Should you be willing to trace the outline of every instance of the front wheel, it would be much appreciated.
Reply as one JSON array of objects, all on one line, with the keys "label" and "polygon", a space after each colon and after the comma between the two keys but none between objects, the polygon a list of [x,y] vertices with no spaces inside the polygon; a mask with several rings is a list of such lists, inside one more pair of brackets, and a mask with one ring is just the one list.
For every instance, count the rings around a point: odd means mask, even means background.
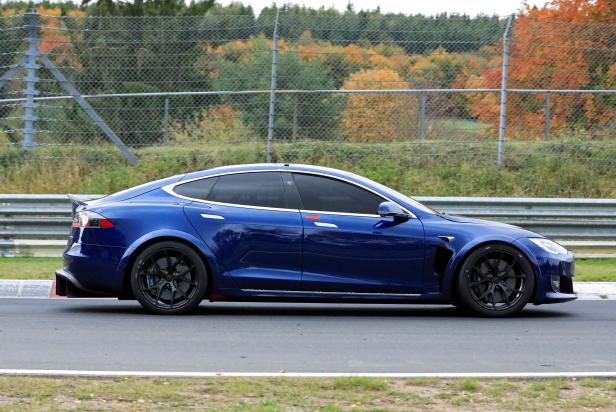
[{"label": "front wheel", "polygon": [[466,260],[462,266],[458,278],[458,293],[460,302],[465,308],[478,315],[489,317],[501,317],[510,316],[520,312],[530,299],[534,288],[534,271],[527,258],[518,250],[510,246],[499,244],[492,244],[481,247],[473,252]]},{"label": "front wheel", "polygon": [[182,243],[171,241],[155,243],[143,250],[135,260],[131,272],[131,284],[134,295],[140,303],[148,312],[158,314],[179,314],[186,313],[196,308],[204,297],[207,290],[207,283],[208,279],[206,266],[200,256],[190,247]]}]

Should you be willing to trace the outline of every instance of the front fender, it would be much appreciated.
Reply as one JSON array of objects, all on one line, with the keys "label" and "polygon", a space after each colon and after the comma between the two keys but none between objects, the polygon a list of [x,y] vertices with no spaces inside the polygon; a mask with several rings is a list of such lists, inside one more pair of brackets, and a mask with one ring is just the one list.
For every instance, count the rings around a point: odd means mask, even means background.
[{"label": "front fender", "polygon": [[535,279],[537,282],[540,271],[538,263],[534,255],[529,249],[522,245],[513,238],[508,236],[502,236],[491,234],[489,235],[477,237],[465,243],[457,250],[455,250],[453,258],[450,261],[445,273],[443,283],[443,295],[448,298],[452,298],[452,293],[454,289],[454,283],[456,279],[457,272],[466,258],[472,251],[481,246],[490,243],[503,243],[518,249],[527,257],[533,268]]},{"label": "front fender", "polygon": [[118,264],[116,272],[118,277],[123,279],[128,267],[129,263],[135,252],[143,245],[157,239],[168,239],[166,240],[178,239],[182,240],[190,244],[196,248],[203,254],[207,261],[213,279],[217,279],[218,270],[218,266],[216,258],[209,247],[199,238],[189,233],[177,230],[169,229],[161,229],[143,235],[131,243],[124,253]]}]

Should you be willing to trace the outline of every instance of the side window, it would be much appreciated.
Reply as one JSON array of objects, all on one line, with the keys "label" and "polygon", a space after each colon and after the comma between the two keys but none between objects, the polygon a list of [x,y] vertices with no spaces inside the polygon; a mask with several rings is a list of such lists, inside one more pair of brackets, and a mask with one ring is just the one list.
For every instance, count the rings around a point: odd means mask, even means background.
[{"label": "side window", "polygon": [[243,173],[224,175],[219,177],[217,182],[214,186],[207,199],[211,201],[234,204],[267,207],[286,208],[282,179],[279,172],[254,172],[252,173]]},{"label": "side window", "polygon": [[308,210],[337,212],[344,213],[377,214],[378,205],[385,200],[379,196],[354,185],[330,178],[306,174],[295,173],[293,176],[300,194],[303,205],[303,209]]},{"label": "side window", "polygon": [[175,186],[173,190],[176,193],[180,195],[196,199],[206,200],[208,196],[218,179],[218,177],[211,178],[206,178],[189,182]]}]

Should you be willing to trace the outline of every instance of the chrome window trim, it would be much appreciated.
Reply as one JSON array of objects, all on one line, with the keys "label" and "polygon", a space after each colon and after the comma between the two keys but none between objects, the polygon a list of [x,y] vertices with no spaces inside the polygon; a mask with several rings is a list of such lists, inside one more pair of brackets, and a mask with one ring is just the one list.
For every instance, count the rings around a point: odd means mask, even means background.
[{"label": "chrome window trim", "polygon": [[381,218],[381,216],[377,214],[362,214],[358,213],[338,212],[321,211],[313,210],[307,210],[301,209],[300,212],[308,214],[330,215],[351,216],[360,217]]},{"label": "chrome window trim", "polygon": [[333,176],[323,173],[310,171],[296,170],[291,170],[284,168],[257,170],[249,170],[226,172],[194,178],[187,180],[175,182],[161,187],[161,189],[173,196],[184,199],[200,203],[243,208],[262,210],[290,212],[298,212],[332,215],[366,217],[375,217],[382,218],[377,214],[367,214],[340,212],[310,210],[268,207],[248,205],[225,203],[193,198],[181,195],[173,191],[174,187],[183,184],[199,180],[233,174],[273,172],[279,172],[297,173],[315,175],[342,181],[368,191],[380,197],[386,201],[393,202],[399,206],[412,218],[416,219],[418,217],[405,207],[372,189],[360,184],[339,176]]}]

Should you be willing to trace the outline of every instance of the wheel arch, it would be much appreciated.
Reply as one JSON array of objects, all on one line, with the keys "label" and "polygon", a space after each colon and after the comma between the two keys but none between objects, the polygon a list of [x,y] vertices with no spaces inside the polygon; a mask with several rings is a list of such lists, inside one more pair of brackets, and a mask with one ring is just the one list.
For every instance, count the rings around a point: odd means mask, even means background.
[{"label": "wheel arch", "polygon": [[217,268],[215,257],[206,244],[199,239],[184,232],[168,231],[162,231],[160,232],[153,232],[135,241],[125,252],[118,266],[118,272],[122,279],[122,293],[121,298],[128,299],[134,298],[130,282],[130,272],[133,264],[137,256],[146,248],[156,243],[167,241],[175,241],[183,244],[194,250],[201,258],[206,266],[208,274],[208,290],[206,295],[209,295],[213,289],[215,283]]},{"label": "wheel arch", "polygon": [[462,266],[473,252],[482,247],[493,244],[497,245],[499,244],[514,248],[520,252],[529,262],[533,270],[533,276],[535,281],[531,295],[531,301],[533,301],[538,287],[539,277],[540,272],[537,261],[532,254],[524,250],[512,241],[503,239],[483,239],[483,240],[467,245],[456,254],[452,260],[447,272],[446,278],[443,284],[444,289],[444,293],[452,301],[457,301],[458,296],[457,283],[456,281]]}]

